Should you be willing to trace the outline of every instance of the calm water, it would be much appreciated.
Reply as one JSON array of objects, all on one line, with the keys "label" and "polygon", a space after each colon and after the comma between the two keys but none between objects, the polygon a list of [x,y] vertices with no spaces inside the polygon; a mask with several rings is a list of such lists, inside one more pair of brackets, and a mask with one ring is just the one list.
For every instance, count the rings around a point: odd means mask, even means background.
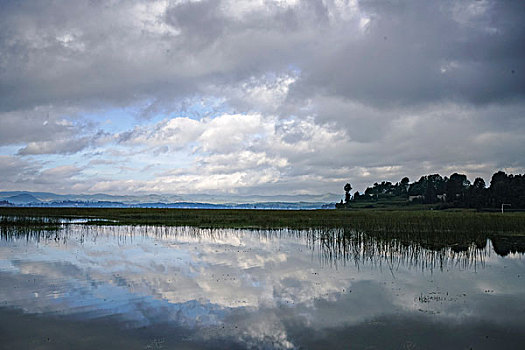
[{"label": "calm water", "polygon": [[71,223],[60,231],[17,235],[3,234],[0,245],[0,348],[77,349],[83,348],[142,349],[201,348],[326,348],[473,349],[488,348],[522,349],[525,343],[525,262],[523,254],[512,252],[503,257],[496,253],[490,240],[485,247],[473,246],[464,249],[432,251],[417,246],[375,240],[365,235],[342,236],[340,232],[219,230],[205,230],[193,228],[91,227]]}]

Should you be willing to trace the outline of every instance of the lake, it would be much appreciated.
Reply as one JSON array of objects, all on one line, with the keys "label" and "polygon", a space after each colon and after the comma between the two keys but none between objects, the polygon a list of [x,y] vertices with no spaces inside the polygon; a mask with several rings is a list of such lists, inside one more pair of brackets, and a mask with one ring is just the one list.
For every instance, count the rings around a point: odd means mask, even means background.
[{"label": "lake", "polygon": [[523,253],[511,248],[501,252],[491,240],[481,244],[432,250],[418,244],[378,239],[356,231],[328,230],[256,230],[202,229],[190,227],[88,226],[80,222],[65,224],[59,230],[12,232],[4,228],[0,242],[0,336],[2,349],[84,349],[100,348],[123,349],[237,349],[316,349],[320,348],[363,349],[395,348],[400,349],[522,349],[525,343],[525,262]]}]

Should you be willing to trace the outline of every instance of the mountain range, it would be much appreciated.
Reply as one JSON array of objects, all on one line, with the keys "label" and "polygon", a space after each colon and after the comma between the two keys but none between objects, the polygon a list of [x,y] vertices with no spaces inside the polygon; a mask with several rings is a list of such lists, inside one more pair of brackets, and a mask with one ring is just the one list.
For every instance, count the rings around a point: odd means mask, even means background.
[{"label": "mountain range", "polygon": [[271,196],[261,195],[228,195],[188,194],[182,195],[162,194],[126,195],[113,195],[100,193],[96,194],[57,194],[48,192],[4,191],[0,193],[0,200],[4,205],[27,206],[40,206],[63,207],[67,206],[84,207],[147,207],[170,208],[257,208],[266,209],[270,208],[293,209],[312,209],[333,207],[335,202],[340,201],[340,195],[333,194],[311,195],[275,195]]}]

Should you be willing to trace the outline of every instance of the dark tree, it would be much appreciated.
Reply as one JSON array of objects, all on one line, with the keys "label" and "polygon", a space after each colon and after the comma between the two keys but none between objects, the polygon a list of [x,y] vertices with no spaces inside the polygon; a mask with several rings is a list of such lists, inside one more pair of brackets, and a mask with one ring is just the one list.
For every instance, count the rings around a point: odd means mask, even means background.
[{"label": "dark tree", "polygon": [[447,179],[442,177],[438,174],[431,174],[433,175],[423,176],[417,181],[409,186],[408,194],[411,196],[423,196],[423,203],[430,204],[439,202],[438,195],[442,195],[445,191],[445,186]]},{"label": "dark tree", "polygon": [[502,171],[498,171],[497,173],[493,174],[489,190],[489,199],[491,207],[497,207],[504,203],[508,203],[511,191],[510,186],[510,182],[509,178],[506,173]]},{"label": "dark tree", "polygon": [[481,178],[479,177],[475,179],[472,187],[479,190],[487,188],[486,187],[485,181]]},{"label": "dark tree", "polygon": [[347,183],[344,187],[345,195],[345,204],[349,204],[351,196],[350,197],[350,192],[352,188],[350,184],[351,183]]},{"label": "dark tree", "polygon": [[388,181],[383,181],[380,183],[374,183],[373,187],[369,187],[365,190],[365,194],[368,198],[372,198],[377,200],[379,199],[392,197],[396,195],[397,188],[397,184],[395,185]]},{"label": "dark tree", "polygon": [[454,203],[454,202],[459,203],[464,203],[465,197],[466,192],[470,185],[470,183],[465,174],[453,173],[446,183],[446,198],[447,202]]},{"label": "dark tree", "polygon": [[[504,171],[499,171],[492,176],[489,189],[484,180],[478,176],[471,185],[465,174],[453,173],[449,178],[434,174],[423,176],[416,182],[410,183],[408,177],[404,177],[400,182],[393,184],[387,181],[377,182],[367,188],[363,194],[356,192],[353,197],[353,201],[364,200],[392,200],[399,201],[404,198],[411,202],[433,204],[447,200],[443,203],[438,208],[462,207],[477,208],[500,208],[502,204],[508,204],[514,209],[525,209],[525,175],[507,175]],[[344,187],[345,193],[345,199],[336,204],[336,208],[346,208],[350,206],[351,197],[350,192],[352,188],[348,182]]]},{"label": "dark tree", "polygon": [[479,177],[475,179],[473,184],[469,188],[466,195],[466,202],[468,207],[480,209],[484,207],[488,206],[487,197],[487,191],[485,181]]},{"label": "dark tree", "polygon": [[404,177],[400,182],[399,185],[398,185],[401,190],[402,193],[408,193],[409,185],[409,179],[408,177]]},{"label": "dark tree", "polygon": [[503,203],[510,204],[513,209],[521,208],[525,208],[525,175],[508,175],[500,170],[492,176],[491,183],[489,189],[489,205],[498,209]]},{"label": "dark tree", "polygon": [[408,177],[404,177],[401,181],[394,185],[393,188],[393,193],[395,196],[399,196],[404,198],[408,198],[408,190],[410,185],[409,183],[409,179]]}]

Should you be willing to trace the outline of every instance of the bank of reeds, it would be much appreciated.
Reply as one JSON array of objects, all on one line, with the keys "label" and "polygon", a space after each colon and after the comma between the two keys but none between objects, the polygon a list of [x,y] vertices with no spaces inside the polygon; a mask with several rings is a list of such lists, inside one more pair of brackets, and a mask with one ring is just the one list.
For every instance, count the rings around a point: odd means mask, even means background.
[{"label": "bank of reeds", "polygon": [[22,238],[31,239],[31,237],[39,237],[43,234],[51,234],[58,231],[61,226],[61,222],[59,218],[53,217],[40,217],[18,216],[6,216],[0,214],[0,236],[4,239],[10,239],[24,237]]},{"label": "bank of reeds", "polygon": [[227,241],[231,235],[241,238],[247,235],[254,235],[263,240],[269,240],[294,237],[294,239],[303,240],[311,251],[317,253],[321,263],[333,266],[350,263],[359,266],[372,266],[388,268],[394,273],[399,266],[415,267],[427,270],[442,270],[448,266],[460,264],[465,268],[470,268],[483,263],[486,253],[486,238],[482,245],[474,243],[467,237],[462,239],[462,248],[457,250],[456,246],[436,245],[426,247],[415,240],[401,240],[380,235],[374,235],[354,230],[336,228],[332,229],[327,228],[303,230],[293,230],[285,229],[269,230],[205,229],[183,226],[116,226],[70,225],[61,225],[61,230],[44,230],[35,226],[31,227],[27,226],[4,226],[1,238],[6,241],[19,240],[38,242],[53,242],[59,244],[65,244],[72,239],[81,244],[86,241],[94,242],[102,237],[114,239],[121,244],[131,243],[146,237],[170,241],[182,237],[184,242],[200,242]]},{"label": "bank of reeds", "polygon": [[[472,245],[483,246],[488,238],[505,237],[525,237],[525,213],[482,213],[470,211],[447,212],[434,210],[416,211],[325,210],[300,211],[282,210],[229,210],[181,209],[63,208],[0,208],[2,234],[27,231],[57,229],[64,219],[86,219],[85,225],[178,226],[188,226],[200,228],[226,228],[268,230],[277,229],[306,230],[316,230],[324,232],[323,237],[329,239],[328,234],[335,232],[345,232],[349,235],[353,232],[365,233],[385,241],[394,241],[407,245],[415,243],[427,249],[437,250],[448,247],[456,251],[463,251]],[[499,239],[509,251],[516,248]],[[520,243],[518,249],[524,244]]]},{"label": "bank of reeds", "polygon": [[[434,210],[416,211],[319,210],[304,211],[288,210],[225,210],[203,209],[97,208],[8,208],[0,208],[0,216],[38,218],[36,217],[55,218],[77,218],[88,219],[88,223],[102,225],[106,224],[188,226],[204,228],[250,228],[273,229],[282,228],[299,229],[322,228],[349,228],[369,232],[390,234],[397,233],[420,234],[424,235],[457,232],[480,232],[494,234],[512,234],[525,235],[525,213],[482,213],[470,211],[451,212]],[[106,222],[99,220],[111,220]]]}]

